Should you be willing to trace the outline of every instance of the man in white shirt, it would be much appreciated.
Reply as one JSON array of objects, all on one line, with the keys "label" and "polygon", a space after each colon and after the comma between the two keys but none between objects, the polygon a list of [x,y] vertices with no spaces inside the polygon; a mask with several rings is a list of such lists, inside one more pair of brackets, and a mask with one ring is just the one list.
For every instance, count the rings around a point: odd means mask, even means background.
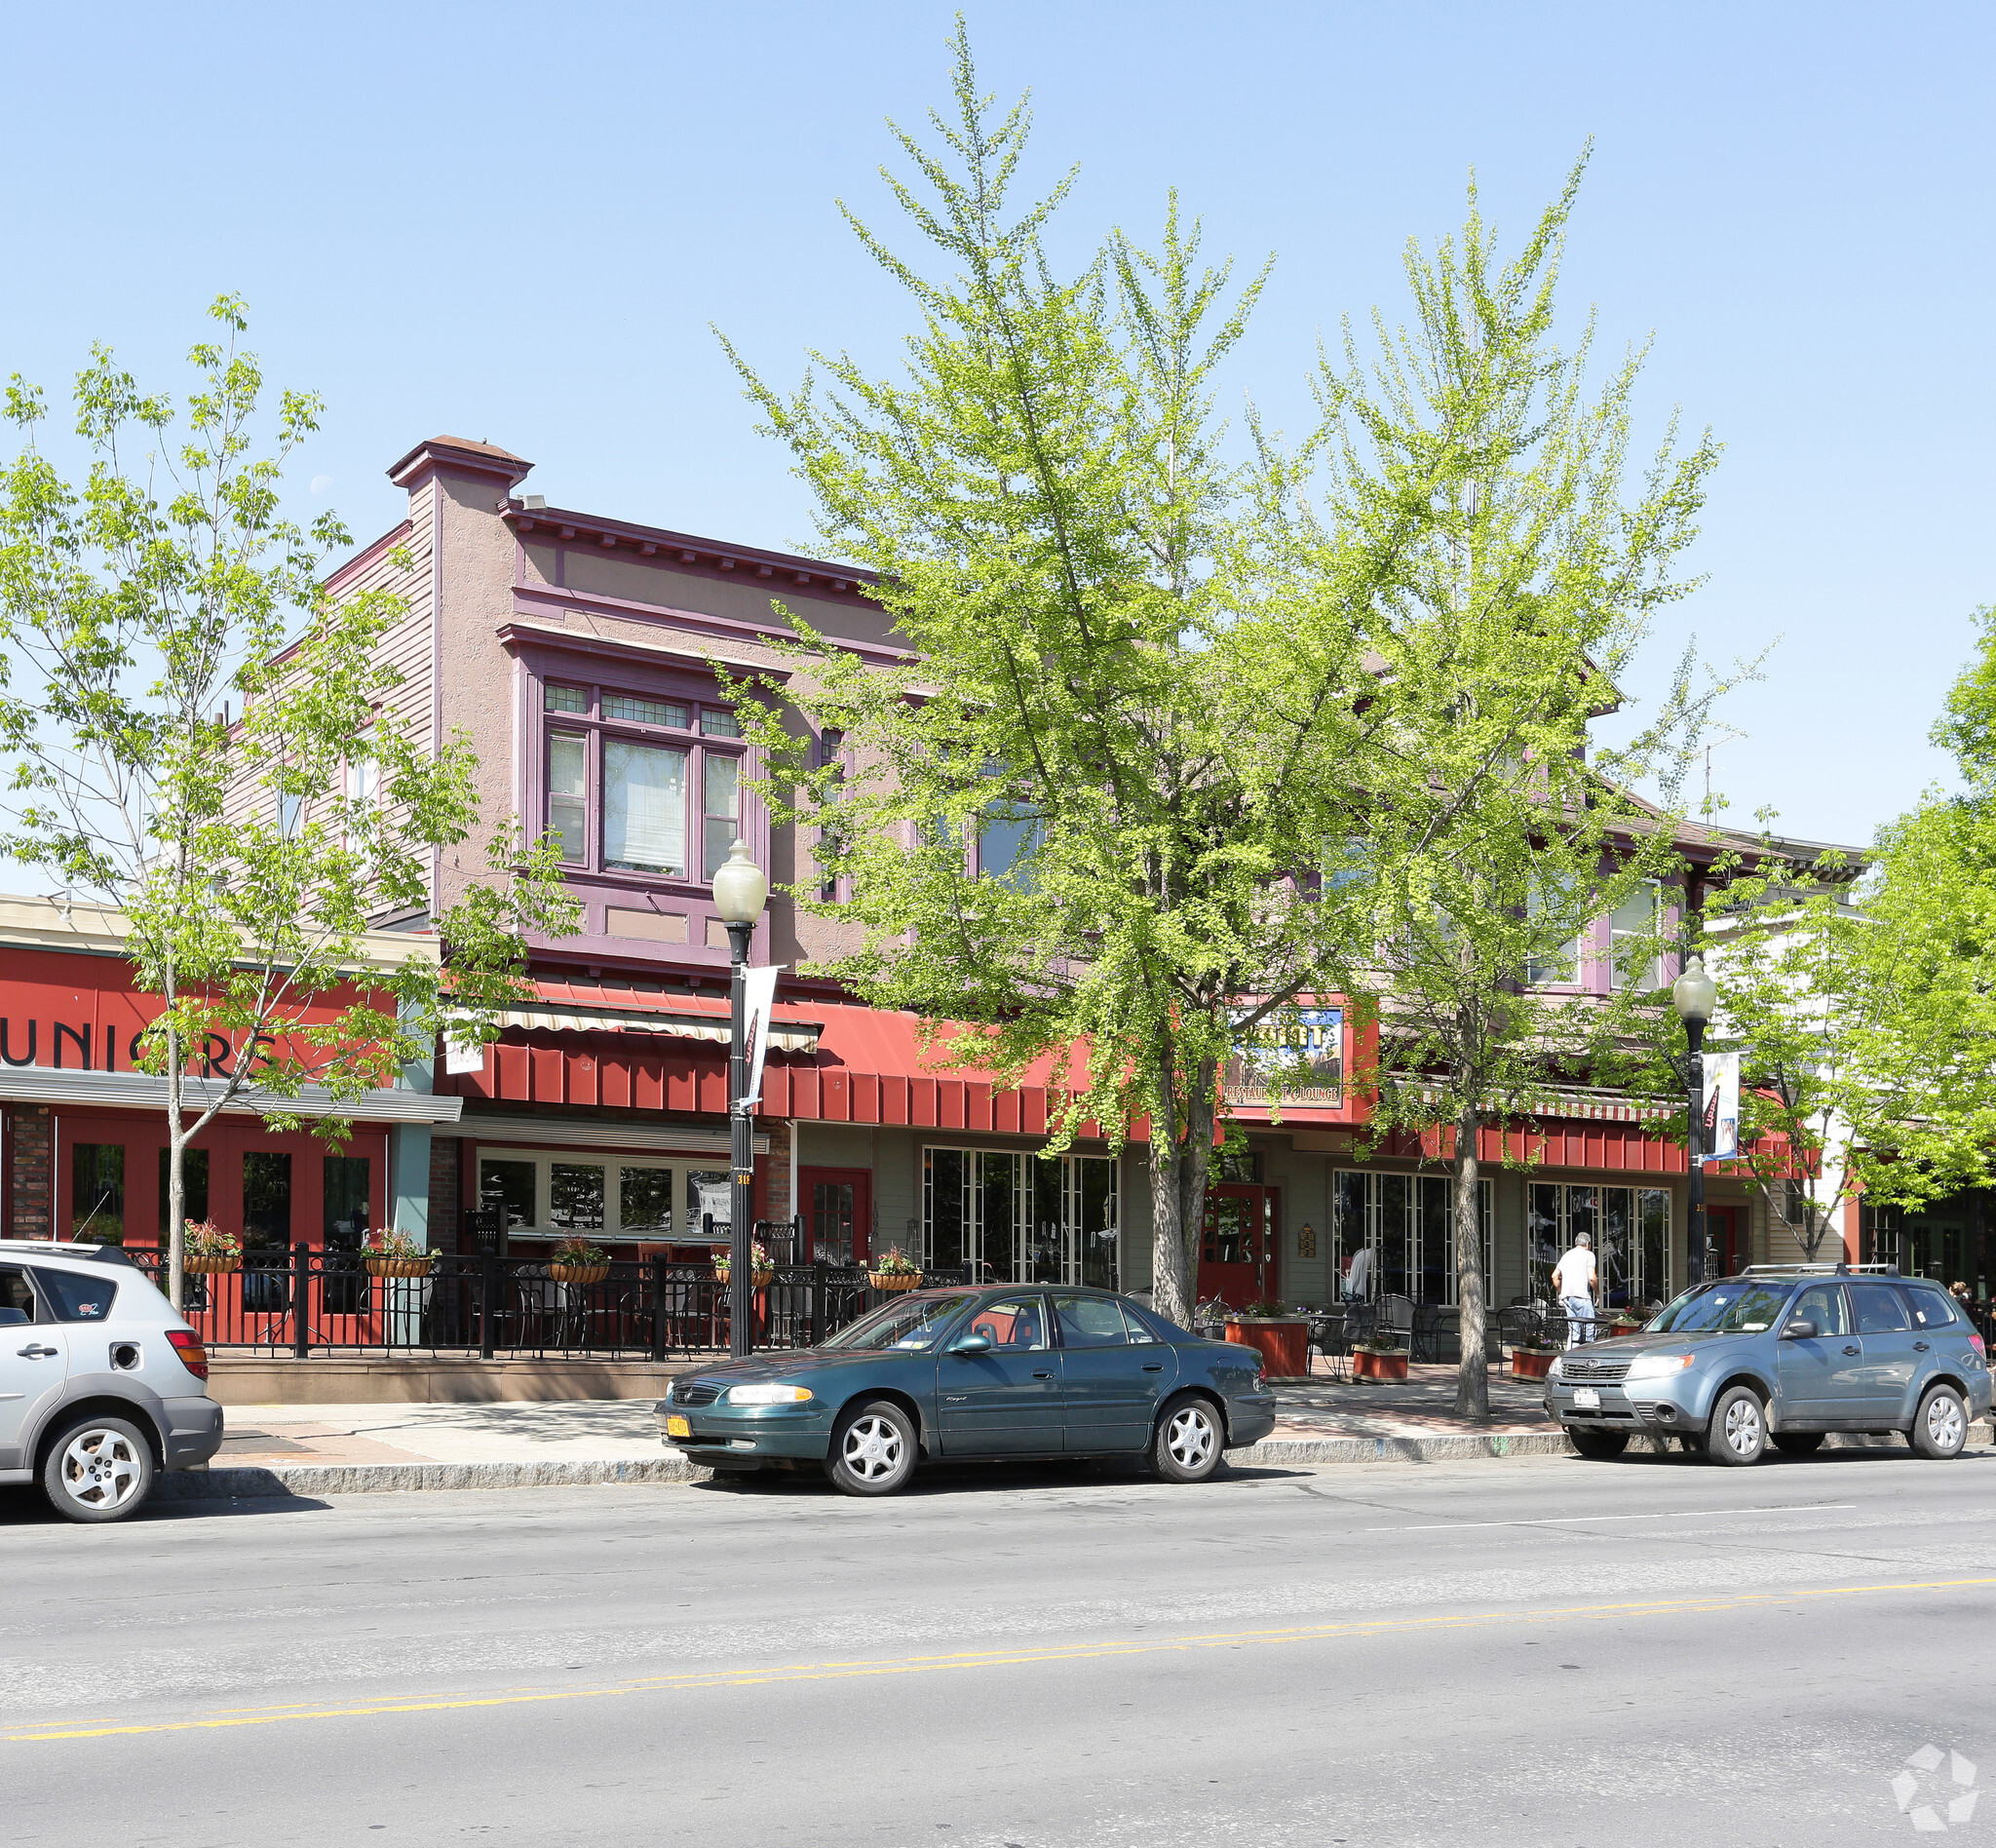
[{"label": "man in white shirt", "polygon": [[1553,1273],[1555,1293],[1559,1298],[1568,1320],[1567,1348],[1593,1339],[1596,1282],[1596,1263],[1591,1249],[1591,1236],[1584,1231],[1575,1235],[1574,1244],[1557,1262]]}]

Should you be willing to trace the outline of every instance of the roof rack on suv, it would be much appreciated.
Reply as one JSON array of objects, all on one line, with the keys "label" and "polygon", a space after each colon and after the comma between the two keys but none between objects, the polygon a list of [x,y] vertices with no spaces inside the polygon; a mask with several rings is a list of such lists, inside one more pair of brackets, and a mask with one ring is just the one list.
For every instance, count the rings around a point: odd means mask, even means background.
[{"label": "roof rack on suv", "polygon": [[1740,1275],[1746,1276],[1833,1275],[1857,1274],[1900,1275],[1897,1262],[1880,1262],[1852,1264],[1847,1261],[1836,1262],[1801,1262],[1747,1265]]}]

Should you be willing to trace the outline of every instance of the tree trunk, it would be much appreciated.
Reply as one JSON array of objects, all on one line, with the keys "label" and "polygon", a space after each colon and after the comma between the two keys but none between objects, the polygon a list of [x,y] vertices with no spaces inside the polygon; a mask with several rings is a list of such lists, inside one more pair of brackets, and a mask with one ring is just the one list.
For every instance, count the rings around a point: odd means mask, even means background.
[{"label": "tree trunk", "polygon": [[1457,1120],[1454,1205],[1460,1359],[1455,1406],[1457,1416],[1488,1418],[1489,1405],[1485,1329],[1486,1321],[1479,1201],[1480,1181],[1478,1146],[1480,1112],[1465,1105]]},{"label": "tree trunk", "polygon": [[176,1314],[183,1313],[185,1253],[183,1228],[184,1214],[184,1164],[185,1142],[180,1079],[178,1030],[168,1026],[167,1107],[169,1145],[167,1220],[169,1235],[169,1301]]},{"label": "tree trunk", "polygon": [[1161,1081],[1152,1113],[1148,1165],[1153,1234],[1153,1303],[1159,1314],[1182,1327],[1190,1327],[1196,1302],[1196,1259],[1201,1240],[1214,1122],[1217,1065],[1209,1059],[1197,1070],[1185,1111],[1185,1135],[1178,1136],[1175,1091],[1169,1079]]}]

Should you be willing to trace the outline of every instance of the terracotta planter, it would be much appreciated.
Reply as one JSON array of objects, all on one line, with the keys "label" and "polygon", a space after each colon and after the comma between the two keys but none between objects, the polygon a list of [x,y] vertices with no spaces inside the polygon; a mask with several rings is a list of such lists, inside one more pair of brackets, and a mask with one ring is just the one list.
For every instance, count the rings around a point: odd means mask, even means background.
[{"label": "terracotta planter", "polygon": [[1548,1376],[1552,1363],[1557,1356],[1553,1353],[1533,1353],[1514,1348],[1511,1357],[1513,1378],[1543,1379]]},{"label": "terracotta planter", "polygon": [[183,1268],[188,1274],[207,1275],[220,1275],[234,1273],[240,1269],[241,1255],[215,1255],[187,1253],[183,1259]]},{"label": "terracotta planter", "polygon": [[1266,1371],[1272,1376],[1296,1378],[1308,1372],[1308,1323],[1300,1319],[1229,1319],[1225,1325],[1226,1341],[1253,1348],[1262,1354]]},{"label": "terracotta planter", "polygon": [[1610,1325],[1608,1332],[1610,1336],[1622,1336],[1640,1332],[1644,1325],[1638,1322],[1618,1323]]},{"label": "terracotta planter", "polygon": [[370,1276],[381,1278],[412,1278],[429,1276],[433,1262],[427,1257],[400,1257],[369,1255],[364,1259],[365,1269]]},{"label": "terracotta planter", "polygon": [[601,1281],[607,1276],[610,1267],[607,1262],[594,1262],[586,1263],[551,1261],[548,1268],[551,1279],[564,1284],[579,1285],[593,1285]]},{"label": "terracotta planter", "polygon": [[1408,1355],[1404,1351],[1382,1353],[1354,1349],[1351,1357],[1354,1379],[1405,1382],[1408,1376]]},{"label": "terracotta planter", "polygon": [[875,1290],[888,1292],[909,1290],[920,1287],[923,1281],[922,1273],[901,1273],[871,1272],[869,1276],[869,1283]]}]

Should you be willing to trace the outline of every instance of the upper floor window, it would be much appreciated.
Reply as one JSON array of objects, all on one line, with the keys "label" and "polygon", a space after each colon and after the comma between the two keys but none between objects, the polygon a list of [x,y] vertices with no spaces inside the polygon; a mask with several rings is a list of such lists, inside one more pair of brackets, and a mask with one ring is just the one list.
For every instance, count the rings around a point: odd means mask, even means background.
[{"label": "upper floor window", "polygon": [[1609,914],[1610,962],[1609,981],[1611,988],[1648,990],[1663,986],[1662,948],[1663,889],[1657,881],[1645,881]]},{"label": "upper floor window", "polygon": [[567,864],[706,882],[724,862],[741,827],[741,755],[738,721],[731,709],[548,682],[543,707],[552,716],[546,738],[546,830],[559,840],[561,860]]},{"label": "upper floor window", "polygon": [[1552,936],[1572,914],[1573,905],[1570,890],[1563,882],[1555,879],[1534,883],[1527,893],[1526,910],[1535,940],[1528,958],[1528,982],[1534,985],[1571,985],[1579,982],[1580,946],[1578,933],[1558,940]]}]

